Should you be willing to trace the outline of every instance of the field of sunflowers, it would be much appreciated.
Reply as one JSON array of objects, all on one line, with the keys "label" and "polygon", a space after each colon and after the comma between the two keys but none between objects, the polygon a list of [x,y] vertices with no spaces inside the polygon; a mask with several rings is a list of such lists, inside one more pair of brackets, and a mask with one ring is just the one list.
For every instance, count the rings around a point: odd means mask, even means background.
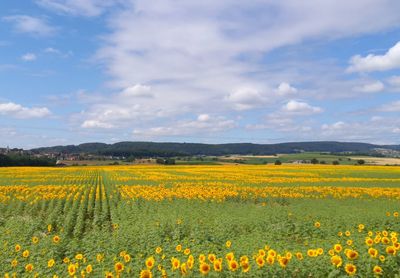
[{"label": "field of sunflowers", "polygon": [[400,231],[400,167],[381,166],[277,165],[246,166],[241,165],[190,166],[99,166],[52,168],[0,168],[0,273],[5,277],[200,277],[400,277],[400,243],[398,239]]}]

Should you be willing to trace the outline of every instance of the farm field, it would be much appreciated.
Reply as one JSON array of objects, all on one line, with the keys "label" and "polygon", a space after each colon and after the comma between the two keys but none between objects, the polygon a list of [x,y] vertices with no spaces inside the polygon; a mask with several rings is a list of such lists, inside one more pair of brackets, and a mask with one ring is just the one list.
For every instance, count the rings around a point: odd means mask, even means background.
[{"label": "farm field", "polygon": [[182,165],[176,166],[137,165],[133,166],[97,166],[54,168],[0,168],[0,272],[5,277],[198,277],[205,276],[216,277],[400,277],[400,245],[397,240],[400,232],[400,167],[388,166],[302,165]]}]

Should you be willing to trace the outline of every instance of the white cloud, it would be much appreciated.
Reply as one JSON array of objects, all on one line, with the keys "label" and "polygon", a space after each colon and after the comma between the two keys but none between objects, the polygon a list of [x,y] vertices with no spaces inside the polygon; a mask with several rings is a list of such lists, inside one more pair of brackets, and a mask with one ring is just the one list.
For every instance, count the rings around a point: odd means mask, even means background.
[{"label": "white cloud", "polygon": [[97,128],[106,129],[113,128],[113,125],[112,125],[108,123],[102,122],[95,120],[87,120],[83,122],[81,126],[82,128],[86,128],[90,129],[93,128]]},{"label": "white cloud", "polygon": [[282,82],[278,87],[276,90],[277,94],[283,96],[289,95],[297,93],[297,89],[289,84],[290,83]]},{"label": "white cloud", "polygon": [[400,128],[395,128],[391,131],[394,133],[400,133]]},{"label": "white cloud", "polygon": [[374,93],[382,91],[385,87],[383,83],[380,81],[376,81],[374,82],[365,84],[361,86],[358,86],[354,88],[354,91],[368,93]]},{"label": "white cloud", "polygon": [[249,87],[242,87],[237,89],[226,97],[227,101],[232,103],[234,105],[234,109],[239,110],[246,110],[254,108],[261,105],[265,103],[266,99],[257,89]]},{"label": "white cloud", "polygon": [[28,53],[24,54],[22,57],[21,55],[21,59],[24,61],[28,61],[27,62],[33,61],[37,59],[37,56],[35,54],[31,53]]},{"label": "white cloud", "polygon": [[26,33],[38,36],[48,36],[52,35],[56,33],[57,29],[49,24],[45,19],[34,17],[26,15],[15,15],[11,16],[7,16],[2,18],[3,21],[9,22],[13,24],[16,32],[22,33]]},{"label": "white cloud", "polygon": [[200,114],[197,119],[199,122],[205,122],[210,120],[210,118],[211,120],[210,115],[206,114]]},{"label": "white cloud", "polygon": [[319,113],[323,111],[322,110],[320,107],[312,106],[305,102],[293,100],[291,100],[285,104],[282,108],[283,111],[290,113],[303,115]]},{"label": "white cloud", "polygon": [[138,84],[135,85],[130,87],[128,87],[121,92],[121,96],[128,97],[153,97],[153,95],[151,93],[151,87],[149,86]]},{"label": "white cloud", "polygon": [[350,65],[347,70],[349,72],[361,72],[380,71],[384,71],[394,69],[400,67],[400,41],[392,47],[383,55],[376,55],[370,54],[364,57],[357,55],[352,57],[350,61]]},{"label": "white cloud", "polygon": [[50,47],[47,48],[43,50],[45,51],[43,52],[48,53],[59,54],[61,53],[60,50]]},{"label": "white cloud", "polygon": [[107,7],[109,7],[114,4],[118,2],[113,0],[37,0],[36,3],[41,6],[48,9],[65,14],[69,14],[77,16],[86,16],[90,17],[97,16],[103,13]]},{"label": "white cloud", "polygon": [[0,115],[5,115],[17,118],[25,119],[30,118],[42,118],[47,116],[51,114],[48,108],[44,107],[31,107],[33,108],[23,107],[22,105],[11,102],[7,102],[9,103],[0,103]]},{"label": "white cloud", "polygon": [[343,129],[346,125],[343,121],[339,121],[337,122],[336,122],[330,125],[328,124],[323,124],[321,128],[323,129],[321,130],[327,131],[338,130]]}]

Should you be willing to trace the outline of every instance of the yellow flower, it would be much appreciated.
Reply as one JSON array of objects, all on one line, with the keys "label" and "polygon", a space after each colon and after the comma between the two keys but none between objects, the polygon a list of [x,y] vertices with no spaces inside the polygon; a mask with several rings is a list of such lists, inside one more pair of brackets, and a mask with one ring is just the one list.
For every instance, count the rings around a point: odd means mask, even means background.
[{"label": "yellow flower", "polygon": [[47,264],[48,268],[52,268],[55,264],[55,260],[54,259],[50,259]]},{"label": "yellow flower", "polygon": [[11,266],[14,267],[16,267],[18,265],[18,261],[15,259],[14,258],[11,262]]},{"label": "yellow flower", "polygon": [[80,260],[84,259],[83,258],[83,254],[80,253],[75,255],[75,259]]},{"label": "yellow flower", "polygon": [[368,246],[372,246],[374,242],[372,238],[368,237],[367,237],[365,241],[365,244]]},{"label": "yellow flower", "polygon": [[27,264],[25,267],[26,272],[30,272],[33,271],[34,267],[33,264],[29,263],[31,264]]},{"label": "yellow flower", "polygon": [[249,272],[250,268],[250,264],[247,262],[241,262],[242,270],[245,274],[246,273]]},{"label": "yellow flower", "polygon": [[209,270],[210,272],[210,267],[207,263],[203,262],[204,263],[201,263],[199,267],[199,272],[200,270],[201,274],[205,275],[208,274]]},{"label": "yellow flower", "polygon": [[351,232],[347,230],[346,232],[345,230],[345,234],[348,238],[351,234]]},{"label": "yellow flower", "polygon": [[350,250],[347,252],[346,253],[347,258],[353,260],[358,258],[358,252],[354,250]]},{"label": "yellow flower", "polygon": [[301,252],[297,252],[296,254],[296,258],[299,260],[303,260],[303,254]]},{"label": "yellow flower", "polygon": [[172,269],[174,270],[178,269],[180,265],[180,263],[179,259],[175,258],[173,258],[171,259]]},{"label": "yellow flower", "polygon": [[68,272],[70,276],[74,276],[76,273],[76,265],[74,264],[70,264],[68,267]]},{"label": "yellow flower", "polygon": [[215,260],[213,264],[214,271],[219,272],[223,271],[222,270],[222,260]]},{"label": "yellow flower", "polygon": [[379,266],[377,266],[377,265],[373,267],[373,272],[378,275],[381,275],[383,273],[383,269]]},{"label": "yellow flower", "polygon": [[352,264],[346,264],[345,269],[346,273],[351,276],[355,274],[357,270],[356,266]]},{"label": "yellow flower", "polygon": [[382,263],[383,262],[385,261],[385,256],[381,255],[380,254],[379,259]]},{"label": "yellow flower", "polygon": [[29,250],[25,250],[24,252],[23,250],[22,256],[25,258],[29,257],[30,253]]},{"label": "yellow flower", "polygon": [[60,238],[58,235],[55,235],[53,238],[53,242],[57,244],[58,243],[59,243],[61,239]]},{"label": "yellow flower", "polygon": [[150,270],[146,269],[145,270],[141,270],[140,274],[140,278],[152,278],[152,272]]},{"label": "yellow flower", "polygon": [[283,268],[285,268],[289,262],[289,261],[290,260],[285,257],[281,257],[279,260],[279,265]]},{"label": "yellow flower", "polygon": [[396,249],[392,246],[387,246],[386,249],[386,253],[394,256],[396,253]]},{"label": "yellow flower", "polygon": [[49,224],[48,223],[47,228],[48,233],[50,233],[52,230],[52,226],[53,225]]},{"label": "yellow flower", "polygon": [[214,254],[210,254],[208,255],[208,259],[212,264],[216,259],[216,255]]},{"label": "yellow flower", "polygon": [[93,268],[91,264],[90,264],[86,266],[86,271],[87,273],[91,273],[93,270]]},{"label": "yellow flower", "polygon": [[182,263],[180,268],[181,272],[181,273],[183,276],[187,274],[188,273],[186,265],[186,263]]},{"label": "yellow flower", "polygon": [[158,255],[159,254],[162,252],[162,248],[161,247],[157,247],[155,251]]},{"label": "yellow flower", "polygon": [[321,225],[320,222],[319,223],[318,221],[314,223],[314,225],[316,228],[320,228]]},{"label": "yellow flower", "polygon": [[225,244],[227,248],[230,248],[232,243],[231,242],[229,239],[227,242],[226,240],[226,244]]},{"label": "yellow flower", "polygon": [[226,254],[226,258],[229,262],[230,261],[234,259],[234,255],[233,252],[229,252],[231,253]]},{"label": "yellow flower", "polygon": [[155,262],[155,260],[153,256],[152,256],[148,258],[147,258],[145,262],[147,268],[151,270],[154,266]]},{"label": "yellow flower", "polygon": [[232,260],[230,261],[229,262],[229,269],[232,271],[236,271],[238,269],[239,265],[237,261],[233,260]]},{"label": "yellow flower", "polygon": [[335,244],[334,247],[334,251],[338,253],[340,253],[342,251],[342,247],[341,244]]},{"label": "yellow flower", "polygon": [[363,230],[365,227],[365,225],[363,224],[359,224],[358,227],[359,230]]},{"label": "yellow flower", "polygon": [[336,255],[335,255],[331,257],[331,263],[337,267],[340,267],[342,264],[342,258],[340,256]]},{"label": "yellow flower", "polygon": [[115,271],[118,273],[122,272],[124,269],[124,265],[120,262],[116,262],[114,266]]},{"label": "yellow flower", "polygon": [[18,252],[21,250],[21,246],[18,244],[16,245],[15,246],[15,251]]},{"label": "yellow flower", "polygon": [[368,253],[371,257],[376,258],[378,254],[378,250],[374,248],[369,248],[368,251]]},{"label": "yellow flower", "polygon": [[101,262],[103,260],[104,256],[103,254],[97,254],[96,256],[96,260],[99,262]]},{"label": "yellow flower", "polygon": [[70,260],[68,257],[65,257],[63,260],[64,263],[67,264],[71,261]]},{"label": "yellow flower", "polygon": [[181,252],[182,248],[182,244],[181,246],[180,244],[176,246],[176,250],[177,252]]},{"label": "yellow flower", "polygon": [[35,236],[33,237],[32,238],[32,242],[33,244],[37,244],[39,242],[39,238]]}]

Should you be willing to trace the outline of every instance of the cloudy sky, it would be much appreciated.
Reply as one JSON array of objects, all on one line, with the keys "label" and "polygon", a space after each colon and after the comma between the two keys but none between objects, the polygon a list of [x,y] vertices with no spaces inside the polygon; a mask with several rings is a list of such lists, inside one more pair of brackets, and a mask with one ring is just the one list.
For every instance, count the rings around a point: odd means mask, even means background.
[{"label": "cloudy sky", "polygon": [[228,142],[270,143],[292,141],[324,140],[357,141],[379,143],[400,143],[400,9],[400,0],[327,0],[323,1],[273,0],[238,1],[234,0],[37,0],[18,1],[3,0],[0,4],[0,146],[22,147],[26,148],[97,141],[107,143],[138,140],[217,143]]}]

